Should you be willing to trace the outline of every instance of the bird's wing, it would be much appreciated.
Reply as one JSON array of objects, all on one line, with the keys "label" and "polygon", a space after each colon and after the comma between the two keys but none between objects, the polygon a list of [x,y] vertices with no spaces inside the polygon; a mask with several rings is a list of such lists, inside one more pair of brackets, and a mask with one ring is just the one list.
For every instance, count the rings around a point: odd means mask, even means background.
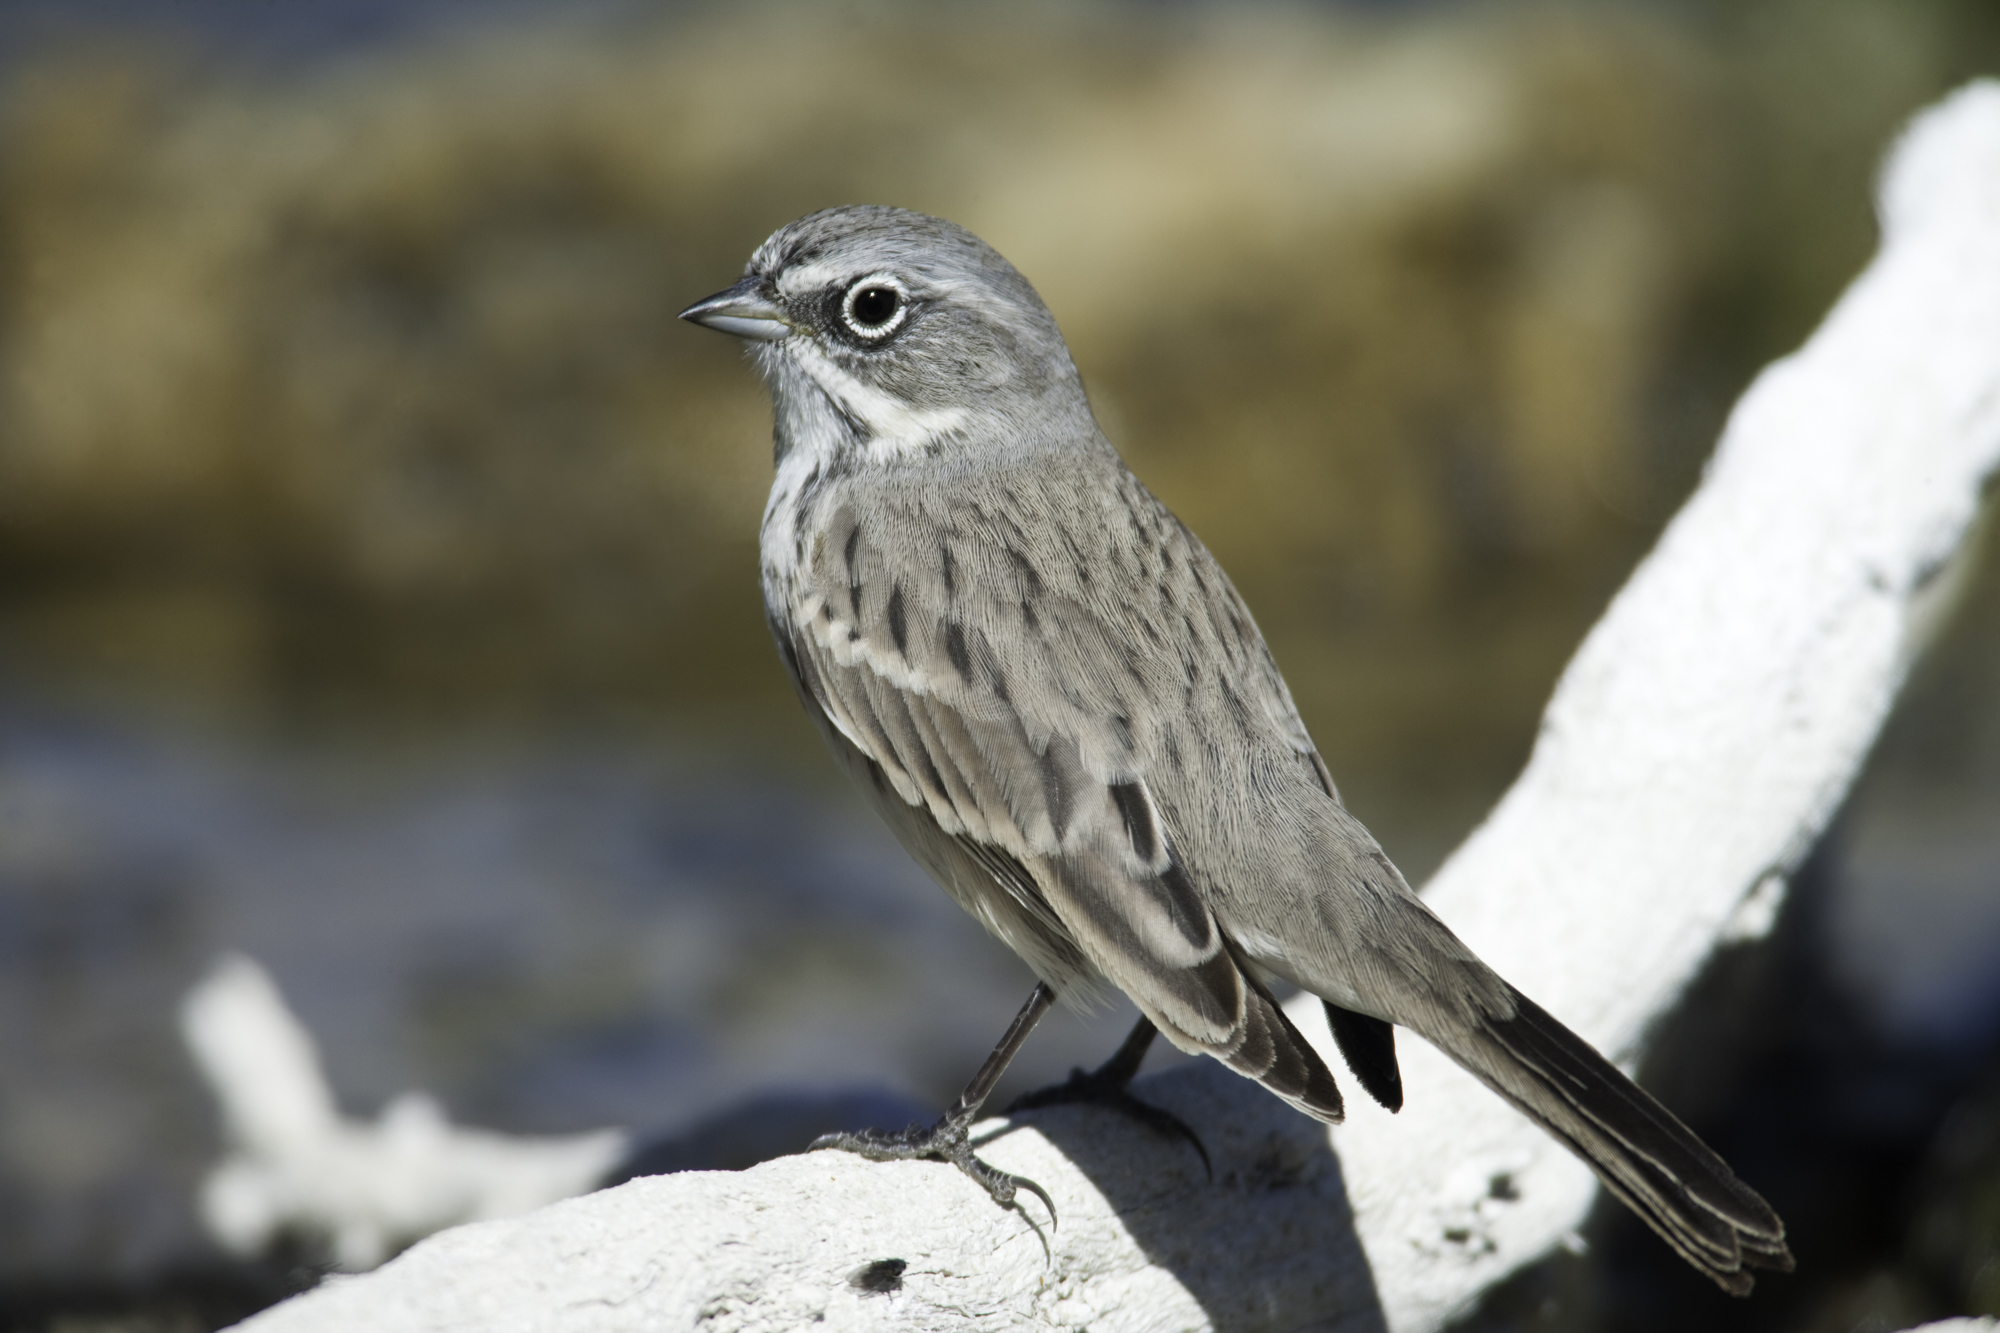
[{"label": "bird's wing", "polygon": [[1137,618],[1159,644],[1122,641],[1088,587],[1131,583],[1131,573],[1091,561],[1120,558],[1069,513],[1037,515],[1035,545],[1022,534],[1017,506],[985,509],[960,499],[940,521],[933,510],[881,500],[831,504],[774,614],[803,688],[841,737],[877,767],[900,801],[926,812],[943,833],[1027,868],[1032,887],[995,879],[1004,892],[1035,892],[1093,965],[1126,992],[1175,1044],[1216,1055],[1312,1115],[1337,1121],[1342,1109],[1331,1075],[1254,976],[1245,972],[1179,851],[1147,776],[1164,745],[1162,696],[1185,687],[1185,665],[1167,645],[1190,627]]}]

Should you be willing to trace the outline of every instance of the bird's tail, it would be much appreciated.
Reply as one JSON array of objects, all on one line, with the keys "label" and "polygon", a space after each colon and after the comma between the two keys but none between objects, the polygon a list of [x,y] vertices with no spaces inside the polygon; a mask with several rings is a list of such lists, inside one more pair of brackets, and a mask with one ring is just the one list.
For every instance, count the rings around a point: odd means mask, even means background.
[{"label": "bird's tail", "polygon": [[1439,1043],[1446,1053],[1593,1167],[1606,1186],[1688,1261],[1732,1294],[1747,1294],[1753,1286],[1752,1268],[1789,1272],[1794,1262],[1784,1242],[1784,1226],[1774,1210],[1669,1111],[1538,1005],[1509,986],[1515,1015],[1458,1030],[1456,1041]]}]

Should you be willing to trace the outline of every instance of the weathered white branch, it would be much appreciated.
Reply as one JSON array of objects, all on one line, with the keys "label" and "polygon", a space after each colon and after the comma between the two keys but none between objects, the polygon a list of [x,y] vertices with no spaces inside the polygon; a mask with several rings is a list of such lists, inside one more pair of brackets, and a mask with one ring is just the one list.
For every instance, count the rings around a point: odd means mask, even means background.
[{"label": "weathered white branch", "polygon": [[[1880,726],[1919,639],[1923,606],[2000,463],[2000,85],[1977,84],[1921,118],[1896,153],[1883,186],[1884,248],[1802,352],[1766,370],[1737,408],[1702,485],[1565,672],[1527,772],[1435,881],[1429,900],[1499,970],[1612,1054],[1626,1060],[1718,944],[1767,926],[1790,872],[1825,825]],[[869,1164],[836,1153],[787,1158],[741,1173],[661,1177],[433,1238],[373,1275],[334,1282],[250,1322],[261,1333],[330,1329],[433,1330],[854,1327],[1163,1329],[1434,1328],[1495,1280],[1547,1252],[1580,1222],[1595,1193],[1589,1171],[1414,1039],[1403,1043],[1408,1109],[1393,1119],[1362,1103],[1332,1139],[1209,1061],[1149,1081],[1145,1092],[1198,1126],[1217,1158],[1213,1185],[1186,1149],[1094,1111],[1038,1113],[986,1146],[989,1160],[1047,1185],[1062,1211],[1057,1231],[1002,1213],[949,1167]],[[1307,1032],[1323,1030],[1309,1004],[1296,1015]]]},{"label": "weathered white branch", "polygon": [[[1766,370],[1738,405],[1700,487],[1571,662],[1548,709],[1530,765],[1491,816],[1433,880],[1426,898],[1481,955],[1614,1058],[1635,1059],[1649,1023],[1674,1002],[1719,941],[1767,927],[1790,874],[1834,813],[1882,723],[1926,625],[1926,598],[1978,513],[1982,488],[2000,465],[2000,84],[1968,88],[1916,123],[1884,173],[1882,251],[1802,351]],[[1364,1240],[1394,1328],[1431,1328],[1497,1277],[1542,1253],[1582,1215],[1595,1187],[1587,1170],[1426,1050],[1399,1120],[1362,1116],[1336,1134]],[[1520,1202],[1486,1199],[1486,1177],[1506,1171]],[[1422,1142],[1453,1144],[1449,1156],[1412,1151]]]}]

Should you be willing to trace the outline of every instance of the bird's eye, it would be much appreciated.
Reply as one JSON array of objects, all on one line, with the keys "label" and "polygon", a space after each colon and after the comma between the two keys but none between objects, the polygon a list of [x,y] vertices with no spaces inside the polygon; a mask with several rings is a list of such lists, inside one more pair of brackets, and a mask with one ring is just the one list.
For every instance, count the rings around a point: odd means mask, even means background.
[{"label": "bird's eye", "polygon": [[898,311],[900,304],[900,296],[890,288],[875,286],[858,290],[851,305],[851,312],[856,322],[866,327],[874,328],[886,324]]},{"label": "bird's eye", "polygon": [[870,277],[855,283],[847,292],[841,309],[844,321],[854,333],[865,339],[878,340],[893,332],[903,321],[908,309],[907,298],[899,285],[881,277]]}]

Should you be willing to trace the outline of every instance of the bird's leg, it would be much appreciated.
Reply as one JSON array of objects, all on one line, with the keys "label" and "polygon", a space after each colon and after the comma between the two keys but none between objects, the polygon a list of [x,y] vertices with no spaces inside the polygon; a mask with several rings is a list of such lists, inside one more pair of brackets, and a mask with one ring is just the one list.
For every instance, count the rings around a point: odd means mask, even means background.
[{"label": "bird's leg", "polygon": [[1048,1193],[1032,1180],[1001,1171],[976,1158],[969,1143],[969,1130],[986,1100],[1033,1028],[1054,1001],[1054,991],[1045,983],[1040,982],[976,1074],[944,1116],[932,1126],[913,1125],[900,1132],[873,1130],[823,1135],[813,1141],[808,1150],[835,1149],[852,1152],[874,1161],[935,1160],[951,1163],[977,1183],[1002,1207],[1016,1208],[1016,1191],[1022,1188],[1037,1196],[1048,1207],[1053,1224],[1056,1210]]},{"label": "bird's leg", "polygon": [[1176,1115],[1134,1097],[1128,1090],[1158,1030],[1149,1019],[1142,1017],[1112,1057],[1092,1072],[1075,1067],[1066,1082],[1031,1091],[1019,1097],[1005,1109],[1009,1113],[1061,1104],[1090,1103],[1116,1109],[1164,1135],[1186,1139],[1199,1154],[1212,1181],[1213,1170],[1209,1155],[1197,1134]]}]

